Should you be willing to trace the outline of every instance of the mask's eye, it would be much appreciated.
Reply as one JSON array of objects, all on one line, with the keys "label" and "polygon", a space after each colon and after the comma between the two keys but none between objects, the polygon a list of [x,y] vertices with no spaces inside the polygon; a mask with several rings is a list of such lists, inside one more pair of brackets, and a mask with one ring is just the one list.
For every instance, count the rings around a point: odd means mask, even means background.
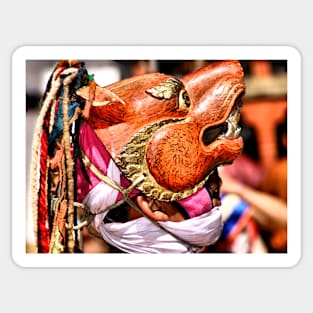
[{"label": "mask's eye", "polygon": [[179,108],[189,108],[191,103],[190,104],[190,100],[189,95],[188,95],[186,90],[181,90],[179,94]]}]

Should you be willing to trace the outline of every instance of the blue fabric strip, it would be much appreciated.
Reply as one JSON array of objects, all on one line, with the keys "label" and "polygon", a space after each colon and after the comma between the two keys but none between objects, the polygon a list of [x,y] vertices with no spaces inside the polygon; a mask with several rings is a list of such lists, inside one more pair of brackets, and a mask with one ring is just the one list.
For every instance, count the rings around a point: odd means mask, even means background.
[{"label": "blue fabric strip", "polygon": [[227,237],[234,228],[240,219],[248,209],[248,204],[242,200],[239,200],[236,204],[232,211],[232,212],[225,222],[224,223],[223,231],[222,232],[221,239],[226,239]]}]

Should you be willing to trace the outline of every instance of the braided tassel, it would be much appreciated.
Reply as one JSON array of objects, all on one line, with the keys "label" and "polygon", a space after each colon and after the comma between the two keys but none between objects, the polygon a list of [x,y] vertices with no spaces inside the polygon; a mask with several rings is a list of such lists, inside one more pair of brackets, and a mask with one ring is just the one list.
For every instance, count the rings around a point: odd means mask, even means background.
[{"label": "braided tassel", "polygon": [[47,174],[48,170],[47,161],[48,147],[47,142],[48,136],[47,132],[44,127],[40,140],[40,147],[41,151],[40,156],[40,171],[39,188],[38,195],[39,193],[38,202],[38,217],[37,221],[38,233],[38,253],[49,253],[49,239],[50,235],[48,219],[48,201],[47,178]]},{"label": "braided tassel", "polygon": [[74,214],[74,179],[73,174],[74,164],[71,151],[70,133],[69,126],[68,115],[69,93],[69,85],[72,81],[77,75],[77,72],[75,72],[65,79],[63,84],[64,86],[63,116],[63,123],[64,127],[63,132],[63,141],[65,154],[66,170],[67,192],[68,203],[67,212],[68,231],[67,234],[67,246],[69,254],[74,252],[75,242],[73,238]]},{"label": "braided tassel", "polygon": [[48,178],[48,137],[51,109],[56,98],[60,85],[60,79],[58,76],[59,71],[54,71],[50,81],[51,85],[45,94],[44,100],[42,106],[37,122],[34,134],[32,150],[32,164],[31,168],[32,192],[32,204],[35,238],[37,242],[38,252],[41,253],[49,253],[49,240],[50,236],[48,214],[48,210],[49,206],[48,201],[48,188],[47,184]]}]

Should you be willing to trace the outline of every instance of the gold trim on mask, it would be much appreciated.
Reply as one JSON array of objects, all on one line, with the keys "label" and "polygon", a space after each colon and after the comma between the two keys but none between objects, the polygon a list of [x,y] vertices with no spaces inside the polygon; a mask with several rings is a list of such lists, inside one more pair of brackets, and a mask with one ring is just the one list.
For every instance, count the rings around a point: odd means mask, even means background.
[{"label": "gold trim on mask", "polygon": [[170,124],[180,124],[186,122],[186,119],[169,119],[154,123],[145,127],[133,136],[127,145],[123,149],[118,158],[114,159],[116,164],[127,179],[133,182],[139,177],[143,175],[144,179],[135,187],[142,192],[148,197],[155,200],[166,201],[176,201],[190,196],[203,187],[209,176],[209,175],[192,188],[181,191],[175,191],[169,190],[159,185],[149,171],[146,161],[146,147],[149,140],[154,133],[162,127],[165,127]]},{"label": "gold trim on mask", "polygon": [[147,90],[145,91],[148,93],[157,98],[162,99],[170,99],[182,88],[183,84],[179,79],[173,78],[169,78],[169,79],[163,82],[158,85]]}]

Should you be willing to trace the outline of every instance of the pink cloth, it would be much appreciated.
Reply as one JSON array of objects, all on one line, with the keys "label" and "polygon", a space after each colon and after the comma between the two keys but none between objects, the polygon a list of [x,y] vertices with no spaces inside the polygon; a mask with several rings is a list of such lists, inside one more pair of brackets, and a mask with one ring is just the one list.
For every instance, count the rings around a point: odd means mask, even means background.
[{"label": "pink cloth", "polygon": [[209,194],[206,188],[201,188],[201,189],[191,196],[187,198],[177,201],[187,212],[190,218],[192,218],[200,215],[211,210],[212,208],[212,202]]},{"label": "pink cloth", "polygon": [[[91,127],[88,123],[84,122],[80,125],[79,140],[79,144],[81,149],[91,162],[95,166],[104,174],[112,178],[108,173],[110,162],[114,162],[105,147]],[[81,167],[81,161],[79,160],[76,168],[77,176],[77,201],[82,202],[85,197],[101,180],[87,167],[85,167],[91,184],[90,185],[83,174]],[[120,183],[123,188],[127,188],[130,184],[130,183],[120,172]],[[131,198],[139,192],[135,190],[130,194]],[[120,192],[116,201],[122,198]]]}]

